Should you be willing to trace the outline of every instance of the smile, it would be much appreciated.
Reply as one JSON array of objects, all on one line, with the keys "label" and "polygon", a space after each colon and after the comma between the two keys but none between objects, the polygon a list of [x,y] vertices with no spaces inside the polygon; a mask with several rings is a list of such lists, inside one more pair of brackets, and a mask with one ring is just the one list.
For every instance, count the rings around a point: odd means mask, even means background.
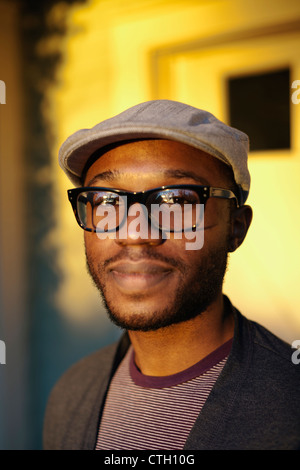
[{"label": "smile", "polygon": [[155,287],[166,279],[174,270],[172,267],[155,262],[142,261],[140,262],[123,262],[110,266],[109,273],[120,289],[127,292],[140,292]]}]

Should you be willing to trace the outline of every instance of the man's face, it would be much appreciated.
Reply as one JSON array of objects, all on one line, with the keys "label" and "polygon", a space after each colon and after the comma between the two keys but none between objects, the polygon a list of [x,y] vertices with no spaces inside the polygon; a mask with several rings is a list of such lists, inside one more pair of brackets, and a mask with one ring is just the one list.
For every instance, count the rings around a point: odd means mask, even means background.
[{"label": "man's face", "polygon": [[[204,246],[199,250],[186,250],[186,238],[176,239],[171,234],[170,239],[162,240],[141,239],[129,234],[127,239],[110,239],[100,240],[96,233],[85,232],[85,243],[88,267],[94,281],[101,292],[112,320],[125,329],[146,331],[153,330],[193,318],[203,312],[221,295],[223,279],[226,268],[229,238],[231,229],[230,220],[230,201],[223,199],[210,198],[206,205],[204,219]],[[127,143],[111,149],[95,162],[88,170],[85,180],[85,186],[101,186],[133,191],[142,191],[166,185],[187,184],[200,184],[230,189],[230,178],[223,164],[216,159],[200,151],[183,144],[165,140],[145,140]]]}]

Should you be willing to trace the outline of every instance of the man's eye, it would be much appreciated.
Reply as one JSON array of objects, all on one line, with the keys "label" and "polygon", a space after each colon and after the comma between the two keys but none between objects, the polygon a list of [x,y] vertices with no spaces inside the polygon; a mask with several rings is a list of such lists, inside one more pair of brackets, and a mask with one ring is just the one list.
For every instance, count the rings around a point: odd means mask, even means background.
[{"label": "man's eye", "polygon": [[118,206],[119,204],[119,198],[112,195],[104,195],[100,196],[95,196],[95,198],[93,200],[93,204],[94,206],[105,205],[109,205]]},{"label": "man's eye", "polygon": [[184,191],[178,191],[174,192],[170,192],[166,193],[160,195],[158,199],[158,203],[161,204],[165,203],[170,205],[175,204],[181,205],[182,206],[188,204],[193,204],[197,203],[197,197],[192,193]]},{"label": "man's eye", "polygon": [[184,198],[177,196],[174,196],[172,197],[161,198],[163,199],[160,201],[160,204],[166,203],[167,204],[177,204],[182,205],[186,203],[186,200]]}]

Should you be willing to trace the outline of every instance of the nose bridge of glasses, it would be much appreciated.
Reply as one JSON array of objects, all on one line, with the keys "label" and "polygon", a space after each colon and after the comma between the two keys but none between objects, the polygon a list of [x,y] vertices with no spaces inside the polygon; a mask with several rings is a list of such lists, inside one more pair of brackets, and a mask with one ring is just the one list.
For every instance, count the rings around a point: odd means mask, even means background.
[{"label": "nose bridge of glasses", "polygon": [[123,197],[125,197],[127,204],[127,210],[129,210],[129,208],[135,204],[144,205],[142,206],[147,206],[147,202],[148,196],[151,191],[144,191],[140,192],[129,192],[123,193]]}]

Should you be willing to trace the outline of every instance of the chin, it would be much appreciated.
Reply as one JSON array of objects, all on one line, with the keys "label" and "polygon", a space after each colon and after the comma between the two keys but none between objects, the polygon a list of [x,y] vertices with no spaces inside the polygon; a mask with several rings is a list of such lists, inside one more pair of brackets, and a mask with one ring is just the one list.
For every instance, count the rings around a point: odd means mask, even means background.
[{"label": "chin", "polygon": [[[174,301],[173,308],[169,306],[164,309],[162,309],[160,305],[160,310],[146,309],[147,308],[142,309],[141,306],[137,309],[129,305],[124,313],[114,305],[110,304],[103,296],[104,303],[110,319],[116,325],[124,330],[133,331],[141,331],[145,332],[154,331],[190,320],[201,314],[207,307],[207,303],[200,305],[186,305],[178,309],[178,302]],[[129,310],[131,313],[127,314]]]}]

